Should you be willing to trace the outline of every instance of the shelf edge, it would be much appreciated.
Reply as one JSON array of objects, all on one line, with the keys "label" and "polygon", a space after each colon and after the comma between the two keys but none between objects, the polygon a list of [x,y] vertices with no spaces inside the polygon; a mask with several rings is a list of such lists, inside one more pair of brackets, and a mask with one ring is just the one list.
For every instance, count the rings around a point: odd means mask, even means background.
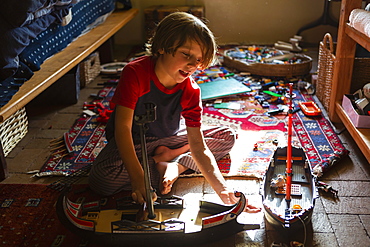
[{"label": "shelf edge", "polygon": [[360,128],[356,128],[342,107],[340,102],[336,102],[336,111],[339,117],[350,134],[370,164],[370,129]]}]

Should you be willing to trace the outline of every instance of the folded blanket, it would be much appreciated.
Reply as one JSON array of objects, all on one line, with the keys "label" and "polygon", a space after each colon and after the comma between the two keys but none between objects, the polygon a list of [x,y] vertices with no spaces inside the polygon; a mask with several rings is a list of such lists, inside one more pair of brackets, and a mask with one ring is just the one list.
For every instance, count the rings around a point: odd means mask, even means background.
[{"label": "folded blanket", "polygon": [[362,9],[355,9],[353,10],[352,10],[350,15],[349,18],[349,23],[352,27],[370,37],[370,12]]},{"label": "folded blanket", "polygon": [[30,41],[28,46],[19,55],[19,59],[32,69],[34,71],[39,70],[42,63],[48,58],[67,47],[72,41],[83,33],[87,26],[95,22],[97,18],[113,11],[115,6],[115,0],[91,0],[87,1],[81,1],[73,6],[72,9],[73,18],[69,24],[65,26],[57,25],[52,25],[46,30],[41,33],[35,38]]},{"label": "folded blanket", "polygon": [[18,1],[10,0],[0,0],[0,14],[4,19],[1,21],[5,21],[14,28],[22,27],[31,23],[42,16],[50,14],[54,11],[72,4],[75,4],[81,0],[21,0],[23,1],[17,0]]},{"label": "folded blanket", "polygon": [[55,15],[46,15],[39,18],[30,24],[20,27],[14,28],[10,28],[5,21],[4,22],[0,15],[0,32],[2,36],[0,40],[0,81],[1,81],[15,74],[19,64],[19,60],[18,56],[29,44],[32,39],[45,30],[53,23],[58,19]]}]

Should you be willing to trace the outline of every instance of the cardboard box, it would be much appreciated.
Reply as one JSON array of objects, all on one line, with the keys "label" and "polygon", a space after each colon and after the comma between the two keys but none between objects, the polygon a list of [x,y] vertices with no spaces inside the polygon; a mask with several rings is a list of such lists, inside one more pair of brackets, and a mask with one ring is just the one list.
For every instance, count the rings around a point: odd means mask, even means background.
[{"label": "cardboard box", "polygon": [[347,94],[343,96],[342,105],[343,109],[344,109],[348,116],[351,120],[355,127],[360,128],[370,128],[370,116],[368,115],[359,115],[355,109],[353,105],[351,100],[353,97],[353,95],[347,95]]},{"label": "cardboard box", "polygon": [[164,5],[156,5],[148,7],[144,10],[145,24],[145,29],[147,38],[151,37],[156,26],[163,18],[171,13],[180,11],[190,13],[197,17],[201,19],[204,18],[204,7],[202,6],[184,6]]}]

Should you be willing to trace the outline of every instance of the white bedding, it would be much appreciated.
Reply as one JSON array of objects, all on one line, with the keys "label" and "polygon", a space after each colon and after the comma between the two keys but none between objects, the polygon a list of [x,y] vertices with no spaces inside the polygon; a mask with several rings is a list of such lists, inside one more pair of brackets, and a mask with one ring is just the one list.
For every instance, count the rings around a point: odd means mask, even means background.
[{"label": "white bedding", "polygon": [[350,15],[349,18],[349,23],[352,27],[370,37],[370,11],[367,11],[363,9],[356,9],[352,10]]}]

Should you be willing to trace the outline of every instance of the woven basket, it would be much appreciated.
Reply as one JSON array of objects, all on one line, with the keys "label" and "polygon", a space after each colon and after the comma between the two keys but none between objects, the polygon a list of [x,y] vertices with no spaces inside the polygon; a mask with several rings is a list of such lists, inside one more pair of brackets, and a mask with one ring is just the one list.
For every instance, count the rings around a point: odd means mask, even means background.
[{"label": "woven basket", "polygon": [[99,53],[97,52],[93,52],[95,53],[90,54],[85,60],[80,63],[80,83],[81,87],[83,87],[92,82],[100,73],[100,62]]},{"label": "woven basket", "polygon": [[235,69],[242,72],[248,72],[254,75],[264,76],[281,77],[287,77],[300,76],[305,75],[309,73],[312,67],[312,59],[308,56],[301,54],[295,54],[295,57],[299,58],[301,61],[300,63],[290,64],[279,64],[257,63],[247,63],[231,57],[227,55],[227,51],[225,51],[223,58],[223,65],[226,67]]},{"label": "woven basket", "polygon": [[319,44],[318,70],[318,74],[316,88],[316,95],[326,110],[328,110],[329,106],[330,97],[332,84],[333,73],[334,63],[335,61],[334,46],[332,38],[330,34],[326,33],[323,39]]},{"label": "woven basket", "polygon": [[21,140],[26,134],[28,130],[28,120],[26,114],[25,108],[22,108],[15,113],[9,118],[2,123],[0,125],[0,138],[4,153],[6,157],[12,150]]},{"label": "woven basket", "polygon": [[[328,111],[331,94],[333,74],[334,67],[334,63],[336,59],[335,53],[336,47],[336,43],[332,39],[331,35],[328,33],[324,35],[323,41],[320,42],[319,46],[318,69],[318,74],[316,88],[316,95],[326,110]],[[356,57],[354,61],[350,93],[353,93],[359,89],[361,89],[366,84],[370,82],[370,58],[364,57]]]}]

